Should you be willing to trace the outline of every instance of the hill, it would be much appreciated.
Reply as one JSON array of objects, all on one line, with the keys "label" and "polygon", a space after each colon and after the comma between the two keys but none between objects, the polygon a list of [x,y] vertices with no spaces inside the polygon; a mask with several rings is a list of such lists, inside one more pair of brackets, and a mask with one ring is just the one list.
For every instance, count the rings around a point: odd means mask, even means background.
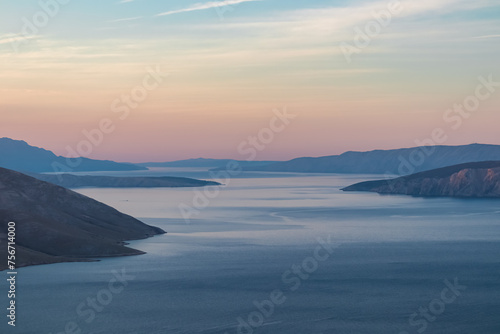
[{"label": "hill", "polygon": [[463,163],[483,161],[500,161],[500,145],[471,144],[460,146],[429,146],[388,150],[377,150],[365,152],[347,152],[340,155],[311,158],[299,158],[285,162],[280,162],[264,166],[250,167],[244,170],[275,172],[322,173],[342,173],[407,175],[419,172]]},{"label": "hill", "polygon": [[[7,224],[12,221],[16,223],[16,234],[17,252],[16,261],[17,267],[39,264],[72,261],[85,261],[100,257],[135,255],[144,253],[125,246],[125,241],[145,238],[164,233],[161,229],[147,225],[132,217],[122,213],[104,204],[72,191],[11,170],[0,168],[0,245],[0,255],[3,259],[7,258],[6,238]],[[6,261],[0,261],[0,270],[6,269]]]},{"label": "hill", "polygon": [[344,191],[363,191],[376,192],[382,194],[400,194],[416,196],[433,197],[488,198],[500,198],[500,161],[490,161],[488,162],[481,162],[461,164],[419,173],[394,179],[363,182],[341,189]]},{"label": "hill", "polygon": [[[23,172],[33,172],[37,173],[61,171],[71,171],[75,172],[80,171],[119,171],[142,170],[147,170],[147,168],[127,163],[118,163],[113,161],[103,160],[96,160],[85,158],[80,158],[79,163],[75,166],[68,164],[67,158],[55,155],[53,152],[37,147],[31,146],[24,141],[9,139],[11,138],[0,138],[0,167]],[[71,159],[74,161],[77,159]]]}]

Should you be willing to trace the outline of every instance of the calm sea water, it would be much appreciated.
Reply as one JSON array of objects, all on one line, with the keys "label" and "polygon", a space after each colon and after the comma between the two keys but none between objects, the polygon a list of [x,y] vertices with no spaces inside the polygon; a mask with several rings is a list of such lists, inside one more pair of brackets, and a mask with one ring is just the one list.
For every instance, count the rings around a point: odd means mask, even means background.
[{"label": "calm sea water", "polygon": [[[439,333],[500,333],[500,200],[425,199],[400,196],[383,196],[367,193],[343,193],[338,189],[352,183],[377,177],[356,175],[251,174],[233,179],[187,222],[182,218],[178,204],[193,205],[193,201],[205,189],[80,189],[80,193],[96,199],[134,216],[149,224],[162,227],[169,234],[130,243],[133,247],[146,251],[147,255],[108,259],[93,263],[76,263],[39,266],[20,269],[18,277],[18,315],[16,329],[10,328],[4,314],[0,333],[48,334],[65,333],[151,334],[156,333],[279,333],[364,333],[368,334]],[[193,170],[188,173],[177,170],[156,169],[150,172],[128,172],[120,175],[169,175],[208,178],[206,171]],[[108,285],[116,279],[117,271],[126,284]],[[2,279],[3,303],[6,309],[6,282]],[[322,248],[318,238],[325,244],[330,239],[332,247]],[[453,292],[448,285],[458,285]]]}]

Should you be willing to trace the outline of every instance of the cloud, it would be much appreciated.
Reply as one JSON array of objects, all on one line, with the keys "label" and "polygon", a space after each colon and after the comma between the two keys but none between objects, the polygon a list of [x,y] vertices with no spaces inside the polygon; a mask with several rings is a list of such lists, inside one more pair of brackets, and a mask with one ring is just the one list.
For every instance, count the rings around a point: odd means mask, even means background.
[{"label": "cloud", "polygon": [[4,35],[0,35],[0,44],[12,43],[13,42],[17,40],[22,39],[22,36],[20,36],[13,34],[6,34]]},{"label": "cloud", "polygon": [[2,44],[6,44],[17,45],[28,40],[36,39],[40,37],[41,36],[37,36],[31,35],[24,36],[20,34],[14,34],[10,33],[8,34],[0,35],[0,45]]},{"label": "cloud", "polygon": [[186,12],[202,10],[213,8],[218,8],[228,6],[235,5],[246,2],[261,1],[263,0],[226,0],[222,1],[214,1],[203,3],[198,3],[191,6],[183,9],[164,12],[156,15],[157,16],[164,16],[169,15]]},{"label": "cloud", "polygon": [[129,21],[138,20],[143,18],[143,16],[139,16],[137,17],[125,18],[121,19],[117,19],[109,21],[107,22],[111,23],[118,22]]},{"label": "cloud", "polygon": [[478,36],[473,38],[480,39],[495,38],[499,38],[500,36],[500,35],[487,35],[483,36]]}]

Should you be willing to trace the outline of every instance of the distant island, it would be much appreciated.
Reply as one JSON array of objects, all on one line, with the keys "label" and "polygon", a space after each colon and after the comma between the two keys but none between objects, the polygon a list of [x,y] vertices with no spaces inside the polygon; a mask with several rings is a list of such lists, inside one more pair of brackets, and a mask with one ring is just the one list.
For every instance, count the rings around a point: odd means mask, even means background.
[{"label": "distant island", "polygon": [[[162,229],[144,224],[138,220],[97,201],[62,187],[45,182],[12,170],[0,168],[0,244],[5,245],[7,240],[7,224],[12,221],[16,223],[17,242],[17,251],[16,262],[17,267],[41,264],[78,261],[89,261],[102,257],[134,255],[144,254],[144,252],[127,247],[126,241],[146,238],[165,233]],[[0,247],[0,255],[3,259],[7,259],[7,247]],[[0,261],[0,270],[6,269],[7,261]]]},{"label": "distant island", "polygon": [[66,157],[58,156],[52,152],[38,147],[31,146],[24,141],[7,138],[0,138],[0,167],[23,172],[43,173],[46,172],[59,172],[100,171],[121,171],[146,170],[148,168],[128,163],[122,163],[106,160],[97,160],[85,158],[70,159],[71,164]]},{"label": "distant island", "polygon": [[344,191],[361,191],[376,192],[380,194],[398,194],[427,197],[448,197],[471,198],[500,198],[500,161],[487,161],[462,164],[452,166],[419,173],[407,176],[386,180],[368,181],[355,184],[342,189]]},{"label": "distant island", "polygon": [[365,152],[346,152],[340,155],[327,156],[314,158],[310,157],[299,158],[284,162],[279,162],[261,166],[246,166],[243,170],[252,171],[308,173],[340,173],[363,174],[383,174],[408,175],[419,172],[463,163],[483,161],[500,161],[500,145],[472,144],[459,146],[426,146],[388,150],[377,150]]},{"label": "distant island", "polygon": [[175,161],[165,162],[156,162],[140,163],[136,165],[147,167],[204,167],[220,169],[224,169],[228,163],[233,162],[237,162],[239,166],[244,167],[255,167],[267,165],[277,163],[277,161],[245,161],[226,159],[215,159],[198,158],[194,159],[180,160]]},{"label": "distant island", "polygon": [[101,176],[75,175],[71,174],[28,174],[40,180],[71,189],[88,187],[111,188],[129,188],[180,187],[195,187],[212,186],[221,185],[217,182],[200,180],[181,177],[123,177]]}]

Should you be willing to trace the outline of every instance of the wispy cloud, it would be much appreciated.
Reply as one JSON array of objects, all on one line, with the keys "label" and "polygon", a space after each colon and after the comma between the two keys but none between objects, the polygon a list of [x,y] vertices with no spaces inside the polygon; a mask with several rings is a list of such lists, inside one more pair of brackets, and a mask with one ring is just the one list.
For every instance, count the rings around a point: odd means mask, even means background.
[{"label": "wispy cloud", "polygon": [[181,9],[177,10],[169,11],[158,14],[155,16],[163,16],[175,14],[179,13],[195,11],[222,7],[240,4],[246,2],[263,1],[261,0],[225,0],[223,1],[214,1],[202,3],[198,3],[186,8]]},{"label": "wispy cloud", "polygon": [[0,44],[14,43],[20,41],[24,40],[28,40],[38,38],[41,36],[37,36],[31,35],[25,36],[18,34],[3,34],[5,35],[0,35]]},{"label": "wispy cloud", "polygon": [[111,23],[118,22],[129,21],[138,20],[142,18],[143,18],[143,16],[139,16],[137,17],[125,18],[121,19],[117,19],[109,21],[107,21]]},{"label": "wispy cloud", "polygon": [[479,36],[473,38],[480,39],[495,38],[500,38],[500,34],[496,35],[491,35]]},{"label": "wispy cloud", "polygon": [[10,43],[20,38],[17,35],[13,34],[6,34],[4,35],[0,35],[0,44],[3,44]]}]

